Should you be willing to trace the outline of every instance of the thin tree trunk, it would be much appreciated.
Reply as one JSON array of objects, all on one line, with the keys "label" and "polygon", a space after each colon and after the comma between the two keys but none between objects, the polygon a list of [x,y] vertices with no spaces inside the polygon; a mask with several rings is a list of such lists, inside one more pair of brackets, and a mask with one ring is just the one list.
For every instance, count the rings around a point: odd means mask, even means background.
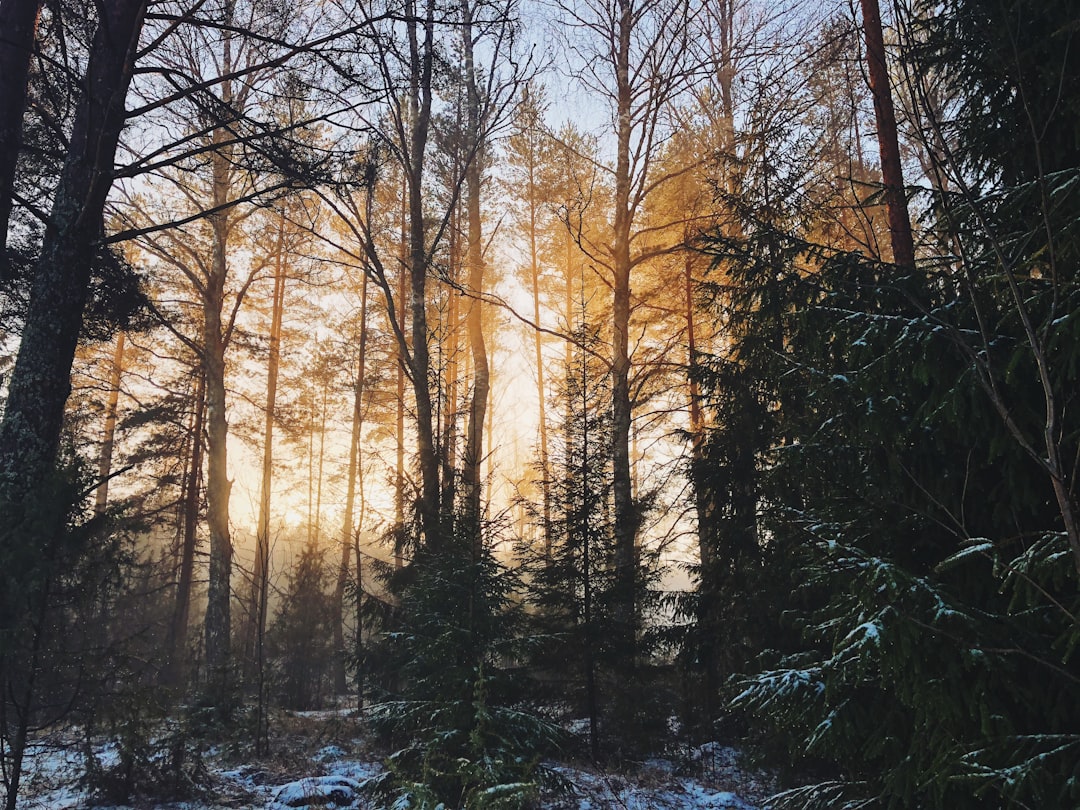
[{"label": "thin tree trunk", "polygon": [[634,23],[630,0],[619,0],[620,15],[616,45],[617,114],[613,267],[612,425],[612,446],[614,518],[615,631],[618,635],[619,657],[622,667],[630,671],[634,670],[636,653],[636,571],[638,522],[633,498],[630,458],[631,407],[629,385],[629,356],[630,280],[631,271],[630,238],[632,219],[630,192],[630,155],[632,91],[629,66],[631,33]]},{"label": "thin tree trunk", "polygon": [[888,72],[878,0],[861,0],[864,33],[866,45],[869,82],[874,105],[887,214],[894,263],[902,267],[914,267],[914,245],[900,158],[896,120]]},{"label": "thin tree trunk", "polygon": [[[455,468],[457,453],[459,364],[460,312],[461,293],[457,289],[460,277],[460,204],[456,204],[449,215],[448,258],[449,284],[447,290],[448,299],[447,314],[447,333],[442,341],[447,359],[445,364],[444,385],[445,402],[443,416],[441,452],[442,476],[441,511],[445,518],[453,513],[457,490],[457,472]],[[454,149],[454,177],[459,172],[460,149]]]},{"label": "thin tree trunk", "polygon": [[[441,541],[441,531],[439,509],[439,465],[435,448],[432,418],[432,403],[429,379],[430,363],[428,339],[426,282],[428,269],[427,262],[423,201],[424,165],[430,127],[435,43],[434,38],[435,0],[427,0],[421,30],[414,21],[407,25],[412,69],[410,79],[410,161],[407,168],[409,207],[409,272],[411,284],[412,377],[415,401],[421,491],[418,505],[422,532],[427,546]],[[409,0],[409,11],[416,20],[415,0]],[[421,48],[418,35],[422,31],[423,43]]]},{"label": "thin tree trunk", "polygon": [[[341,532],[341,558],[333,598],[333,626],[335,657],[334,680],[336,694],[343,694],[347,688],[344,633],[344,598],[349,570],[354,531],[354,512],[358,467],[360,438],[363,420],[363,399],[366,364],[368,286],[368,276],[365,271],[362,284],[357,374],[355,380],[345,507]],[[369,188],[366,216],[370,217],[371,197]],[[360,563],[359,557],[356,563],[359,569]]]},{"label": "thin tree trunk", "polygon": [[[539,446],[542,475],[541,481],[542,495],[542,516],[544,536],[544,551],[545,559],[551,559],[553,540],[551,509],[551,486],[549,464],[549,451],[547,427],[542,335],[540,329],[534,329],[535,356],[537,371],[537,387],[539,414]],[[530,275],[533,297],[533,313],[534,323],[539,326],[541,317],[537,230],[536,171],[535,155],[530,154],[528,200],[529,214]]]},{"label": "thin tree trunk", "polygon": [[[45,618],[50,588],[50,584],[47,580],[38,596],[39,606],[36,611],[37,615],[31,619],[33,636],[26,680],[21,684],[5,684],[4,712],[10,704],[16,713],[16,732],[5,755],[10,761],[5,810],[16,810],[24,759],[28,740],[38,675],[41,664],[41,648],[43,641]],[[16,689],[21,691],[21,707],[14,696]]]},{"label": "thin tree trunk", "polygon": [[[353,537],[354,551],[356,563],[355,574],[356,607],[355,624],[354,652],[356,664],[355,679],[355,685],[357,693],[357,712],[362,715],[364,708],[365,670],[364,662],[363,581],[363,559],[360,544],[360,533],[356,532]],[[359,482],[359,498],[360,502],[359,517],[359,524],[363,524],[366,504],[364,495],[362,465],[362,460],[358,456]]]},{"label": "thin tree trunk", "polygon": [[123,358],[125,342],[125,333],[121,331],[117,335],[110,375],[109,395],[106,406],[103,440],[99,455],[98,474],[98,484],[95,500],[95,514],[100,516],[105,513],[108,502],[109,481],[111,473],[120,386],[123,367]]},{"label": "thin tree trunk", "polygon": [[[406,347],[403,343],[398,349],[396,400],[396,456],[395,479],[395,525],[394,558],[395,570],[401,570],[404,563],[405,518],[405,421]],[[406,269],[409,255],[408,226],[408,185],[403,176],[402,203],[400,228],[402,257],[398,283],[398,319],[404,333],[406,327],[406,302],[409,279]]]},{"label": "thin tree trunk", "polygon": [[480,101],[476,84],[472,35],[472,8],[468,0],[462,0],[462,29],[467,99],[467,136],[470,147],[469,162],[466,168],[466,198],[468,225],[467,254],[470,295],[466,319],[473,362],[473,392],[469,415],[466,445],[463,463],[462,481],[465,492],[465,516],[477,550],[480,542],[481,495],[482,485],[480,470],[483,457],[483,438],[489,391],[489,367],[483,331],[481,296],[483,292],[484,263],[482,253],[482,235],[480,215],[481,182]]},{"label": "thin tree trunk", "polygon": [[267,366],[267,383],[265,403],[259,510],[256,534],[256,545],[246,649],[253,656],[261,674],[262,647],[266,623],[266,605],[268,594],[270,543],[270,518],[273,476],[273,445],[276,414],[276,398],[279,374],[284,301],[287,275],[287,258],[285,252],[285,217],[280,216],[275,255],[274,280]]},{"label": "thin tree trunk", "polygon": [[191,451],[184,485],[183,522],[183,537],[180,552],[180,563],[175,602],[169,637],[167,682],[176,688],[181,685],[184,668],[184,648],[186,644],[189,621],[201,490],[200,486],[203,455],[203,438],[205,403],[205,376],[200,368],[195,393],[193,422],[191,430]]}]

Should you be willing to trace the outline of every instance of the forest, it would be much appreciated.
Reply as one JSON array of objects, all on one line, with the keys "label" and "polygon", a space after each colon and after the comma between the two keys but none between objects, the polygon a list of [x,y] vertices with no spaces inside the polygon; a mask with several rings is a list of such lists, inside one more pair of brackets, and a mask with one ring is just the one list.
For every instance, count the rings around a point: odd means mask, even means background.
[{"label": "forest", "polygon": [[[1080,806],[1080,11],[1073,0],[346,0],[0,0],[0,757],[6,809],[111,806],[412,808],[416,810],[739,808],[1074,808]],[[627,793],[646,768],[676,793]],[[69,792],[41,793],[49,769],[77,780]]]}]

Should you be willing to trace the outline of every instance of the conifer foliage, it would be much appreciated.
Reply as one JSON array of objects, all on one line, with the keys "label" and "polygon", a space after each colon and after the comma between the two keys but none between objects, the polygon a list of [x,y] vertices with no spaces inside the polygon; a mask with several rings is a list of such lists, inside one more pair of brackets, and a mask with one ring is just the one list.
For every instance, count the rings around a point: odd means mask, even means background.
[{"label": "conifer foliage", "polygon": [[[793,609],[802,640],[763,652],[765,669],[742,679],[734,703],[781,732],[793,754],[825,761],[824,780],[781,794],[777,807],[897,807],[1074,806],[1080,796],[1076,645],[1078,636],[1072,458],[1076,458],[1074,301],[1077,294],[1077,172],[1070,110],[1077,99],[1067,31],[1055,27],[1051,10],[1028,3],[960,3],[904,18],[913,73],[937,71],[954,96],[945,109],[933,109],[918,78],[909,86],[914,102],[937,124],[926,144],[939,174],[936,195],[925,203],[929,233],[913,272],[812,243],[812,227],[795,228],[758,215],[747,221],[744,238],[713,240],[735,290],[728,297],[733,349],[711,365],[717,374],[734,365],[749,380],[766,380],[769,430],[754,450],[760,546],[786,549],[774,574],[801,585],[777,607]],[[1045,71],[1053,63],[1058,97],[1049,103]],[[780,250],[784,260],[764,268],[756,257]],[[718,409],[720,436],[734,426],[727,411]],[[1053,49],[1058,59],[1030,58],[1035,47]],[[988,47],[974,50],[968,37],[976,29]],[[997,135],[1011,133],[1008,150]]]}]

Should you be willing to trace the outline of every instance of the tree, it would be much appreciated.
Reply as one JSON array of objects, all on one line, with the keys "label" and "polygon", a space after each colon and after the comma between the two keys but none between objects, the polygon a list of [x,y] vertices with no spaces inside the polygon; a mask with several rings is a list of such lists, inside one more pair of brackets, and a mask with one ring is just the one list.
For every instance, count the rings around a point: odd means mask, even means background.
[{"label": "tree", "polygon": [[639,510],[633,498],[630,458],[630,439],[633,404],[630,383],[631,358],[629,333],[632,304],[632,272],[658,252],[639,245],[640,212],[650,193],[673,176],[656,177],[652,168],[657,146],[666,138],[664,115],[670,105],[695,79],[689,43],[696,15],[684,4],[662,0],[597,0],[581,6],[559,5],[570,27],[584,36],[570,39],[570,48],[582,62],[577,69],[577,79],[607,102],[615,137],[614,164],[608,167],[614,187],[611,233],[603,247],[603,254],[590,257],[607,272],[612,291],[612,448],[617,580],[621,595],[618,613],[619,635],[628,672],[634,669],[638,617],[637,584]]},{"label": "tree", "polygon": [[[1074,455],[1077,431],[1062,409],[1074,394],[1072,351],[1059,342],[1072,327],[1057,305],[1074,297],[1075,274],[1046,258],[1074,255],[1076,199],[1058,183],[1076,181],[1075,123],[1058,114],[1076,104],[1067,36],[1058,35],[1056,9],[959,3],[907,11],[901,21],[908,93],[921,102],[927,148],[947,182],[930,186],[938,243],[914,272],[816,243],[787,228],[755,226],[758,243],[789,258],[757,273],[747,251],[732,257],[750,296],[739,309],[739,347],[757,379],[768,380],[772,448],[757,452],[758,498],[770,546],[791,548],[805,584],[793,605],[804,636],[769,654],[773,665],[743,682],[738,704],[782,727],[792,750],[821,757],[831,765],[825,779],[784,795],[790,806],[916,805],[929,807],[1068,806],[1076,802],[1076,705],[1071,696],[1077,674],[1074,656],[1061,653],[1075,637],[1076,580],[1069,512],[1060,484],[1071,476],[1053,458]],[[935,70],[950,99],[948,127],[925,95],[922,77]],[[771,340],[772,350],[753,360],[750,350]],[[1060,70],[1060,83],[1049,85],[1046,70]]]},{"label": "tree", "polygon": [[898,134],[886,57],[878,0],[861,0],[869,82],[874,105],[887,211],[889,220],[890,238],[894,263],[907,267],[913,266],[915,260],[914,247],[900,157]]},{"label": "tree", "polygon": [[40,3],[35,0],[4,0],[0,5],[0,28],[4,33],[0,41],[0,131],[0,225],[3,240],[0,244],[0,279],[7,279],[6,243],[11,210],[16,167],[21,140],[23,116],[26,100],[27,81]]},{"label": "tree", "polygon": [[[553,177],[554,140],[544,125],[543,116],[547,105],[541,87],[530,84],[525,85],[515,116],[513,133],[505,142],[509,178],[506,184],[506,191],[516,203],[517,224],[527,245],[528,261],[524,281],[531,290],[533,302],[532,318],[537,384],[539,430],[538,443],[543,501],[542,530],[546,549],[552,545],[552,505],[548,459],[549,447],[545,376],[545,360],[543,348],[541,278],[541,242],[555,221]],[[564,228],[564,234],[569,241],[569,231]]]},{"label": "tree", "polygon": [[84,85],[40,258],[35,265],[29,304],[0,433],[0,500],[12,508],[44,481],[54,462],[58,448],[64,406],[69,392],[69,375],[89,290],[91,266],[103,233],[102,213],[113,176],[113,164],[120,133],[126,119],[125,103],[146,8],[144,3],[133,0],[118,0],[100,5],[101,15],[92,45]]}]

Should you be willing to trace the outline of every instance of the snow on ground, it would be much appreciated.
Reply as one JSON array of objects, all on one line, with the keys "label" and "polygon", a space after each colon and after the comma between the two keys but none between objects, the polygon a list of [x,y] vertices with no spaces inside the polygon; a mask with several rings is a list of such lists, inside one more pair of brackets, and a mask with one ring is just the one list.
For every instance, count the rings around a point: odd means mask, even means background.
[{"label": "snow on ground", "polygon": [[[711,742],[668,757],[657,757],[619,771],[599,770],[581,764],[545,763],[561,786],[545,789],[539,806],[545,810],[757,810],[771,791],[767,776],[740,768],[737,750]],[[140,807],[171,808],[175,810],[224,810],[228,809],[283,810],[306,808],[320,810],[375,810],[383,805],[363,789],[366,782],[383,773],[383,763],[362,738],[328,743],[324,737],[322,747],[312,753],[313,745],[306,749],[280,750],[276,758],[263,763],[226,764],[216,757],[206,759],[212,781],[210,799],[163,805],[142,803]],[[19,806],[28,810],[83,810],[91,805],[89,793],[81,781],[84,769],[81,746],[39,740],[29,750]],[[115,754],[108,745],[97,749],[99,761]]]},{"label": "snow on ground", "polygon": [[20,792],[19,806],[25,810],[70,810],[85,805],[87,800],[86,790],[79,784],[84,768],[84,759],[81,751],[71,745],[63,745],[52,739],[42,739],[28,744],[25,756],[25,765]]},{"label": "snow on ground", "polygon": [[[552,770],[567,782],[568,791],[555,791],[542,806],[550,810],[698,810],[757,810],[758,803],[771,793],[769,781],[764,775],[745,771],[738,765],[738,750],[715,743],[710,743],[689,750],[679,761],[659,757],[647,760],[634,770],[624,773],[611,773],[551,763]],[[685,770],[692,770],[701,776],[684,775]]]}]

